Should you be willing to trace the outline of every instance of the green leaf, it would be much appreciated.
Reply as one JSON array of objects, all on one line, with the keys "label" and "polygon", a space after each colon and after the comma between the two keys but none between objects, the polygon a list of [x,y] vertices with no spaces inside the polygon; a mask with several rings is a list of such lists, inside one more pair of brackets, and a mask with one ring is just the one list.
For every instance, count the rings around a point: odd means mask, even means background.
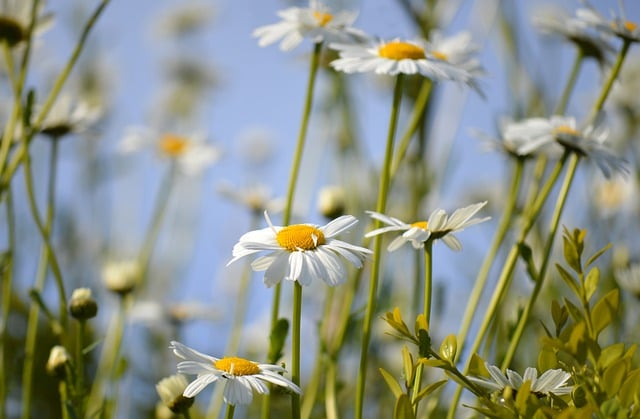
[{"label": "green leaf", "polygon": [[450,367],[451,364],[449,362],[435,359],[432,359],[422,358],[418,360],[418,363],[423,364],[430,367],[437,368],[443,368]]},{"label": "green leaf", "polygon": [[396,398],[401,397],[404,393],[400,385],[396,379],[392,375],[382,368],[378,368],[388,386]]},{"label": "green leaf", "polygon": [[439,352],[442,358],[448,361],[453,364],[454,362],[457,351],[457,342],[455,334],[449,334],[443,341],[440,347]]},{"label": "green leaf", "polygon": [[576,247],[576,246],[572,240],[565,235],[563,238],[563,244],[564,258],[567,263],[575,272],[579,273],[583,272],[580,263],[580,256]]},{"label": "green leaf", "polygon": [[561,277],[568,287],[573,291],[575,295],[580,296],[581,294],[580,290],[579,285],[573,277],[573,275],[560,265],[556,263],[556,267]]},{"label": "green leaf", "polygon": [[530,389],[531,385],[531,381],[527,380],[521,385],[516,394],[515,405],[519,412],[526,412],[529,396],[531,394]]},{"label": "green leaf", "polygon": [[586,267],[590,266],[593,262],[594,262],[603,254],[611,248],[611,243],[609,243],[601,249],[588,258],[586,262]]},{"label": "green leaf", "polygon": [[545,371],[550,369],[554,369],[558,368],[558,362],[556,354],[553,350],[543,348],[540,352],[538,356],[538,371]]},{"label": "green leaf", "polygon": [[415,415],[413,411],[413,407],[409,398],[407,394],[402,394],[396,401],[394,409],[393,418],[396,419],[415,419]]},{"label": "green leaf", "polygon": [[403,366],[405,379],[406,383],[413,383],[414,379],[414,365],[412,356],[406,344],[402,349]]},{"label": "green leaf", "polygon": [[565,298],[564,301],[568,311],[571,316],[576,323],[577,323],[583,320],[584,318],[579,308],[575,305],[569,300]]},{"label": "green leaf", "polygon": [[526,243],[522,242],[518,244],[518,249],[521,257],[525,263],[527,272],[529,276],[532,281],[536,281],[538,278],[538,273],[533,260],[531,249]]},{"label": "green leaf", "polygon": [[626,377],[628,368],[628,364],[625,360],[621,359],[616,361],[605,370],[602,376],[601,385],[603,389],[609,398],[613,398],[617,393],[621,387],[623,382]]},{"label": "green leaf", "polygon": [[553,300],[551,308],[552,318],[554,322],[556,329],[556,337],[559,336],[560,332],[566,323],[568,319],[568,311],[566,307],[561,305],[555,300]]},{"label": "green leaf", "polygon": [[596,337],[598,336],[601,331],[605,328],[615,319],[619,306],[619,289],[613,289],[603,297],[595,304],[591,313],[591,317]]},{"label": "green leaf", "polygon": [[600,370],[603,370],[610,366],[614,362],[622,358],[624,354],[625,348],[624,343],[617,343],[604,348],[601,352],[600,356],[597,360],[597,365]]},{"label": "green leaf", "polygon": [[585,281],[584,285],[586,300],[590,301],[596,290],[599,282],[600,276],[600,272],[598,267],[595,267],[588,271]]},{"label": "green leaf", "polygon": [[280,318],[274,325],[269,337],[269,346],[268,357],[269,363],[274,364],[278,362],[278,360],[282,358],[282,350],[285,344],[286,339],[288,334],[289,326],[289,321],[284,318]]},{"label": "green leaf", "polygon": [[468,370],[470,375],[478,376],[489,377],[488,371],[485,365],[485,362],[478,354],[474,353],[471,357]]},{"label": "green leaf", "polygon": [[416,397],[414,403],[417,403],[425,397],[432,393],[439,388],[449,380],[440,380],[429,385],[420,391]]},{"label": "green leaf", "polygon": [[634,398],[640,399],[640,369],[635,369],[628,374],[619,391],[618,396],[621,402],[624,407],[628,407],[634,402]]}]

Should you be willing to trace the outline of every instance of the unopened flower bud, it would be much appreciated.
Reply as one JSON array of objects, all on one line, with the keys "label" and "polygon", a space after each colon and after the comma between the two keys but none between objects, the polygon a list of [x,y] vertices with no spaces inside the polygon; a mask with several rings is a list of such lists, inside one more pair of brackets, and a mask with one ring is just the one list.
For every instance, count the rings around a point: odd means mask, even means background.
[{"label": "unopened flower bud", "polygon": [[141,271],[138,262],[135,260],[124,260],[122,261],[114,261],[109,263],[103,268],[102,275],[103,281],[107,289],[123,296],[132,291],[139,282]]},{"label": "unopened flower bud", "polygon": [[64,378],[66,374],[66,368],[70,361],[70,355],[64,347],[60,345],[56,345],[51,349],[50,353],[49,358],[46,365],[46,369],[49,374],[56,377],[60,379]]},{"label": "unopened flower bud", "polygon": [[70,312],[73,317],[79,320],[86,320],[95,317],[97,313],[98,307],[96,302],[91,295],[91,290],[88,288],[79,288],[74,290],[72,294],[69,306]]},{"label": "unopened flower bud", "polygon": [[156,384],[156,390],[162,401],[171,411],[177,414],[185,412],[193,405],[195,398],[184,397],[183,393],[189,383],[183,375],[177,374],[165,378]]},{"label": "unopened flower bud", "polygon": [[324,216],[329,219],[335,219],[345,214],[346,198],[344,188],[337,186],[326,186],[319,191],[318,200],[318,211]]}]

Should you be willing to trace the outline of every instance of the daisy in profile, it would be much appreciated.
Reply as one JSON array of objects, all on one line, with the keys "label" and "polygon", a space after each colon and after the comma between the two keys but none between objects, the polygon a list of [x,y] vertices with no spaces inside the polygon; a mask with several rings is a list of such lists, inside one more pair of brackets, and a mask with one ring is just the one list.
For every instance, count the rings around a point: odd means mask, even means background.
[{"label": "daisy in profile", "polygon": [[624,174],[628,173],[625,160],[616,156],[606,147],[605,143],[610,132],[603,127],[590,125],[583,129],[578,127],[575,118],[562,116],[553,116],[549,118],[531,118],[510,124],[505,127],[504,136],[520,138],[523,144],[517,152],[522,153],[527,153],[533,149],[559,144],[565,148],[582,156],[586,156],[595,162],[606,178],[610,178],[613,172],[618,172]]},{"label": "daisy in profile", "polygon": [[259,252],[265,251],[269,253],[259,257],[252,262],[251,266],[254,271],[265,271],[264,282],[269,288],[283,280],[297,281],[302,285],[308,285],[315,279],[323,279],[330,287],[343,283],[346,279],[346,267],[343,261],[345,259],[357,268],[362,268],[364,258],[373,253],[368,249],[335,239],[337,235],[348,230],[358,222],[356,218],[350,215],[344,215],[333,220],[324,226],[309,224],[297,224],[286,226],[274,226],[265,211],[265,217],[269,227],[259,230],[251,231],[243,235],[233,249],[233,258],[228,265],[243,257]]},{"label": "daisy in profile", "polygon": [[518,390],[525,382],[530,381],[530,391],[535,394],[544,395],[554,394],[555,395],[563,395],[571,393],[573,387],[565,384],[572,375],[560,369],[552,369],[545,371],[539,378],[536,368],[527,367],[522,377],[517,372],[507,369],[506,376],[498,367],[485,363],[485,365],[490,377],[467,377],[473,382],[492,391],[501,391],[510,386],[513,390]]},{"label": "daisy in profile", "polygon": [[210,384],[217,381],[225,381],[224,396],[224,402],[230,405],[245,405],[251,403],[254,390],[260,394],[269,394],[269,389],[266,383],[277,385],[297,394],[301,394],[301,389],[295,384],[281,375],[287,371],[280,366],[269,364],[261,364],[237,357],[229,357],[217,358],[203,354],[176,341],[172,341],[170,347],[175,355],[183,360],[177,364],[178,373],[188,375],[197,375],[197,378],[184,389],[183,396],[187,398],[194,397]]},{"label": "daisy in profile", "polygon": [[76,100],[68,93],[59,97],[56,102],[47,115],[40,128],[41,133],[53,139],[58,139],[70,134],[76,133],[80,133],[88,129],[97,122],[102,115],[102,110],[97,107],[89,105],[86,101]]},{"label": "daisy in profile", "polygon": [[388,251],[395,251],[406,243],[411,243],[414,249],[422,249],[427,240],[441,240],[450,248],[455,251],[461,250],[462,246],[459,240],[452,234],[463,230],[467,227],[489,220],[491,217],[479,218],[471,218],[488,203],[486,201],[455,210],[449,217],[443,209],[437,209],[431,213],[427,221],[419,221],[411,223],[406,223],[396,218],[372,211],[366,211],[371,217],[382,222],[388,226],[371,231],[364,236],[371,237],[388,232],[397,231],[403,233],[389,244]]},{"label": "daisy in profile", "polygon": [[[6,42],[9,47],[13,47],[21,43],[26,40],[31,19],[32,2],[23,0],[5,0],[0,3],[0,42]],[[54,17],[50,14],[43,14],[42,9],[45,2],[39,2],[36,14],[36,23],[34,29],[34,34],[39,35],[51,27]]]},{"label": "daisy in profile", "polygon": [[[364,44],[344,44],[334,43],[329,46],[339,52],[339,58],[331,62],[331,66],[337,70],[347,73],[372,72],[379,74],[395,75],[404,74],[419,74],[434,81],[449,80],[464,83],[471,86],[475,84],[474,75],[465,67],[448,61],[449,57],[445,51],[429,50],[429,44],[421,40],[406,41],[398,39],[389,41],[371,42]],[[460,40],[449,43],[449,47],[454,46],[459,50],[461,45]]]},{"label": "daisy in profile", "polygon": [[[481,141],[485,150],[501,152],[517,158],[529,158],[539,154],[540,149],[547,149],[549,144],[545,141],[539,141],[534,137],[522,135],[518,130],[514,129],[514,121],[510,118],[502,118],[499,122],[499,137],[496,138],[482,131],[473,129],[469,133]],[[562,148],[558,146],[558,152]]]},{"label": "daisy in profile", "polygon": [[280,50],[289,51],[296,48],[306,37],[315,43],[326,42],[346,42],[366,39],[366,35],[360,30],[351,27],[357,16],[357,12],[349,11],[343,11],[333,12],[326,6],[319,1],[311,0],[307,8],[291,7],[277,13],[283,20],[275,24],[259,27],[253,32],[253,36],[259,38],[258,43],[262,47],[280,41]]},{"label": "daisy in profile", "polygon": [[614,15],[610,20],[602,15],[591,5],[586,0],[582,0],[586,7],[577,10],[576,15],[580,21],[585,27],[592,28],[607,36],[614,36],[624,40],[626,42],[640,42],[640,23],[627,20],[623,7],[621,8],[619,16]]},{"label": "daisy in profile", "polygon": [[154,149],[162,156],[176,163],[179,169],[187,175],[197,175],[218,160],[221,153],[216,147],[206,143],[204,133],[198,132],[186,135],[180,135],[173,133],[158,133],[146,127],[129,127],[119,145],[119,151],[126,154],[134,153],[143,149]]}]

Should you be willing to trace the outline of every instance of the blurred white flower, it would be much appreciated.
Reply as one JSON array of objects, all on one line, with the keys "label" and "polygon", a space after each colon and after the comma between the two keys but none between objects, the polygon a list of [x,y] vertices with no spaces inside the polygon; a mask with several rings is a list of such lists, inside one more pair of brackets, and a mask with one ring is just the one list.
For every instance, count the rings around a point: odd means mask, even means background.
[{"label": "blurred white flower", "polygon": [[125,259],[121,260],[112,260],[107,262],[102,269],[102,280],[106,288],[111,291],[119,294],[124,295],[133,290],[140,280],[141,270],[139,263],[136,259]]},{"label": "blurred white flower", "polygon": [[593,198],[595,206],[602,215],[609,216],[618,213],[633,206],[637,203],[637,197],[634,195],[637,190],[637,182],[633,177],[629,178],[625,178],[615,177],[617,178],[605,179],[600,178],[595,181]]},{"label": "blurred white flower", "polygon": [[40,127],[40,132],[54,139],[58,139],[66,135],[74,133],[80,133],[86,130],[96,123],[102,115],[102,109],[96,106],[92,106],[82,100],[76,100],[69,94],[64,94],[59,97],[45,118]]},{"label": "blurred white flower", "polygon": [[569,394],[572,390],[572,386],[565,385],[571,376],[570,374],[560,369],[552,369],[545,371],[538,379],[538,373],[536,368],[527,367],[525,370],[524,376],[520,376],[517,372],[507,369],[505,376],[498,367],[485,363],[486,368],[490,374],[490,378],[468,376],[471,381],[492,391],[501,391],[508,386],[517,391],[525,382],[530,381],[530,391],[535,394],[544,395],[552,394],[557,395]]},{"label": "blurred white flower", "polygon": [[318,211],[324,216],[329,219],[333,219],[343,215],[345,211],[347,198],[345,188],[337,185],[329,185],[329,186],[322,187],[318,193]]},{"label": "blurred white flower", "polygon": [[256,183],[241,187],[237,187],[228,182],[221,181],[217,186],[217,190],[220,195],[229,199],[246,207],[254,213],[262,214],[265,210],[272,213],[279,212],[283,209],[284,203],[284,199],[274,199],[271,191],[269,187],[263,184]]},{"label": "blurred white flower", "polygon": [[147,148],[155,148],[158,153],[174,162],[181,171],[188,175],[197,175],[217,161],[221,153],[219,149],[210,144],[206,143],[204,134],[199,132],[183,135],[168,133],[160,134],[146,127],[129,127],[126,132],[118,147],[120,152],[128,154]]},{"label": "blurred white flower", "polygon": [[215,11],[210,3],[201,1],[183,1],[175,6],[168,8],[164,14],[157,21],[154,29],[157,34],[164,37],[173,38],[180,38],[192,34],[209,27],[215,15]]},{"label": "blurred white flower", "polygon": [[455,210],[449,217],[443,209],[437,209],[431,213],[427,221],[419,221],[409,224],[396,218],[372,211],[366,211],[371,217],[386,224],[386,227],[379,228],[367,233],[364,237],[371,237],[391,231],[403,231],[402,235],[394,239],[388,246],[388,251],[396,250],[409,241],[415,249],[422,249],[427,239],[436,240],[441,239],[451,249],[457,251],[462,249],[461,242],[452,234],[461,231],[467,227],[489,220],[491,217],[479,218],[471,218],[488,203],[486,201]]},{"label": "blurred white flower", "polygon": [[580,22],[586,27],[592,28],[608,36],[614,36],[622,39],[628,42],[640,42],[640,25],[636,22],[631,21],[626,18],[624,9],[621,6],[620,15],[616,15],[612,13],[612,17],[608,19],[602,15],[590,4],[586,0],[582,0],[586,7],[577,10],[576,15]]},{"label": "blurred white flower", "polygon": [[287,371],[280,366],[269,364],[261,364],[238,357],[230,357],[216,358],[199,352],[176,341],[172,341],[170,347],[176,356],[183,360],[177,364],[178,372],[182,374],[197,375],[197,378],[188,385],[183,394],[186,397],[194,397],[210,384],[220,380],[225,381],[224,400],[229,405],[245,405],[251,403],[254,390],[260,394],[269,394],[269,389],[265,382],[280,386],[294,393],[301,394],[301,389],[295,384],[281,375]]},{"label": "blurred white flower", "polygon": [[283,20],[275,24],[259,27],[253,32],[253,36],[259,38],[258,42],[260,46],[267,46],[280,40],[280,50],[289,51],[295,48],[306,38],[315,43],[336,41],[341,42],[348,42],[354,40],[364,40],[367,36],[361,31],[351,27],[357,16],[357,12],[347,11],[341,11],[333,12],[326,6],[319,1],[311,0],[307,8],[294,7],[283,10],[277,13]]},{"label": "blurred white flower", "polygon": [[163,404],[175,413],[182,413],[187,411],[194,403],[195,399],[193,398],[183,396],[183,394],[188,385],[186,378],[180,374],[176,374],[164,378],[156,384],[156,390]]},{"label": "blurred white flower", "polygon": [[479,46],[474,43],[472,34],[466,31],[447,37],[442,33],[438,31],[433,31],[430,39],[427,43],[427,53],[433,57],[449,63],[457,67],[463,68],[475,77],[486,74],[485,73],[476,55],[479,50]]},{"label": "blurred white flower", "polygon": [[[3,0],[0,4],[0,42],[5,42],[11,47],[15,46],[26,40],[27,34],[31,20],[31,16],[32,2],[23,0]],[[36,23],[33,34],[36,36],[40,35],[45,31],[50,28],[53,22],[53,15],[41,13],[46,2],[41,1],[38,5],[36,12]]]},{"label": "blurred white flower", "polygon": [[640,298],[640,263],[633,263],[628,266],[624,268],[619,268],[615,270],[615,278],[619,286],[629,292]]}]

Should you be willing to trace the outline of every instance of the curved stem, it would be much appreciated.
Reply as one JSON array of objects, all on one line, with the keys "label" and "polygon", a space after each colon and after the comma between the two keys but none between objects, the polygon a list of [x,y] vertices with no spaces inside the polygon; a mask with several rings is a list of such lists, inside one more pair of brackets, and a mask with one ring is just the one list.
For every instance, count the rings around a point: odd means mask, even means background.
[{"label": "curved stem", "polygon": [[465,345],[466,339],[480,300],[486,284],[491,267],[496,258],[498,252],[511,225],[513,218],[513,214],[517,204],[518,193],[521,183],[524,164],[524,159],[517,159],[515,162],[514,172],[512,176],[512,182],[504,211],[492,243],[484,259],[477,276],[464,313],[461,327],[457,339],[459,347],[455,357],[457,361]]},{"label": "curved stem", "polygon": [[15,233],[15,212],[12,192],[10,188],[7,190],[6,203],[7,239],[9,249],[3,257],[0,273],[2,282],[2,310],[0,318],[0,339],[4,343],[0,345],[0,418],[6,418],[6,405],[9,374],[7,373],[6,362],[6,355],[5,350],[8,337],[8,320],[11,309],[12,283],[13,275],[13,255],[15,251],[16,238]]},{"label": "curved stem", "polygon": [[554,111],[554,114],[559,115],[563,114],[566,110],[568,102],[575,85],[582,63],[584,56],[582,49],[578,47],[577,53],[572,66],[569,77],[562,94],[560,99]]},{"label": "curved stem", "polygon": [[[370,278],[369,293],[363,328],[363,333],[356,391],[355,419],[362,419],[363,411],[364,395],[366,380],[368,353],[371,334],[372,319],[375,313],[381,256],[382,250],[382,235],[376,235],[374,239],[373,261]],[[380,187],[377,201],[376,212],[384,213],[386,204],[390,180],[390,170],[393,153],[395,133],[401,100],[403,76],[399,74],[396,79],[386,145],[385,155],[380,178]],[[380,221],[376,220],[374,228],[380,228]]]}]

